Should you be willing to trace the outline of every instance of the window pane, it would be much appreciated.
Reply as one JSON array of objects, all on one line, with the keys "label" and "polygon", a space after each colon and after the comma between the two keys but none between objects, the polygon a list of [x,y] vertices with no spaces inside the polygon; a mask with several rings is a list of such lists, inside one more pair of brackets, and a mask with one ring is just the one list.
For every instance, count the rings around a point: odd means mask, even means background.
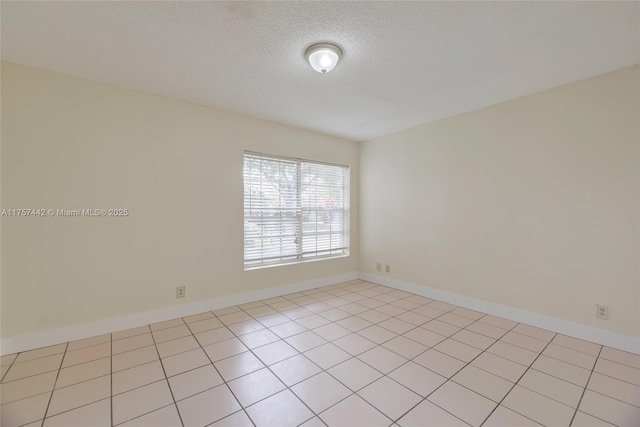
[{"label": "window pane", "polygon": [[245,153],[244,160],[244,254],[246,267],[294,262],[315,258],[348,254],[349,228],[349,172],[346,166],[324,164],[310,161]]}]

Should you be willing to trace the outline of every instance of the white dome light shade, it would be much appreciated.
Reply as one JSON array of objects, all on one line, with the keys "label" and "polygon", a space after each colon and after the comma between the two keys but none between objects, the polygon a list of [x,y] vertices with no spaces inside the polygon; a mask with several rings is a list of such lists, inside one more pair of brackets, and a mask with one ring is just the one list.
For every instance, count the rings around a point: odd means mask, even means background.
[{"label": "white dome light shade", "polygon": [[342,50],[338,47],[332,44],[325,43],[321,43],[310,46],[306,51],[306,56],[313,69],[323,74],[329,72],[335,68],[342,54]]}]

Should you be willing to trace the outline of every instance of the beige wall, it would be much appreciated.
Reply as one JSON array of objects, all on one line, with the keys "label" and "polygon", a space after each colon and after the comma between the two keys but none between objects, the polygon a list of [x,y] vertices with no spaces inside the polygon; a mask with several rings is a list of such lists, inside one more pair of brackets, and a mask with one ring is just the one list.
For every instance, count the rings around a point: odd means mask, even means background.
[{"label": "beige wall", "polygon": [[[2,63],[1,208],[128,208],[129,218],[2,218],[1,329],[2,338],[64,326],[357,271],[358,253],[358,147],[356,143],[204,107],[15,65]],[[244,149],[351,165],[352,182],[351,256],[346,258],[243,272],[242,159]],[[187,298],[175,300],[175,286],[187,285]]]},{"label": "beige wall", "polygon": [[[129,208],[128,218],[2,218],[1,329],[2,338],[198,301],[360,270],[635,336],[640,336],[640,289],[639,68],[634,67],[362,143],[355,143],[186,103],[5,63],[2,67],[1,208]],[[347,164],[352,167],[352,255],[347,258],[246,272],[242,271],[242,153],[245,149]],[[603,322],[595,318],[595,303],[609,305],[611,319]],[[187,299],[175,300],[175,286],[187,285]],[[375,273],[376,261],[392,265],[392,273]]]},{"label": "beige wall", "polygon": [[[360,271],[376,274],[375,262],[390,264],[392,278],[556,317],[636,337],[640,336],[640,312],[639,107],[639,70],[637,66],[369,141],[361,145],[360,216],[361,250]],[[610,321],[595,318],[595,303],[609,305]]]}]

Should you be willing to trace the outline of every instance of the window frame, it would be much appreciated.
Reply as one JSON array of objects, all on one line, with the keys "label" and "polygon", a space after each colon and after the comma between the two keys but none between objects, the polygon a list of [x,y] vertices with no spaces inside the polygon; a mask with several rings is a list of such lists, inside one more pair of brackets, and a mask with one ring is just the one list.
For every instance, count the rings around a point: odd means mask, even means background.
[{"label": "window frame", "polygon": [[[296,264],[345,257],[350,255],[350,166],[306,159],[261,153],[245,150],[243,156],[243,263],[245,271],[270,267]],[[295,177],[286,183],[285,190],[282,190],[282,180],[263,181],[264,173],[259,169],[260,179],[259,184],[251,169],[251,160],[263,168],[265,163],[277,164],[280,179],[282,175],[282,167],[295,165]],[[312,187],[315,180],[321,181],[321,196],[326,197],[329,193],[338,195],[337,200],[330,198],[323,200],[324,206],[318,206],[318,181]],[[270,250],[273,254],[274,249],[264,249],[268,244],[280,239],[279,252],[265,257]],[[283,202],[283,194],[287,197],[289,204],[293,201],[292,190],[289,186],[295,188],[295,206],[290,206]],[[319,224],[326,228],[326,222],[319,221],[319,217],[329,219],[328,231],[319,231]],[[279,200],[274,207],[265,207],[264,203],[268,200],[272,204],[274,196]],[[263,248],[248,248],[249,239],[255,244],[256,239]],[[281,233],[263,234],[269,225]],[[282,232],[286,228],[292,229],[294,234]],[[315,224],[315,231],[304,230]],[[260,234],[255,234],[255,228],[260,228]],[[287,241],[283,246],[283,239],[290,239],[294,241]],[[336,179],[337,184],[326,183]],[[254,257],[247,256],[252,250]],[[263,186],[270,187],[270,193]],[[328,206],[335,202],[335,207]]]}]

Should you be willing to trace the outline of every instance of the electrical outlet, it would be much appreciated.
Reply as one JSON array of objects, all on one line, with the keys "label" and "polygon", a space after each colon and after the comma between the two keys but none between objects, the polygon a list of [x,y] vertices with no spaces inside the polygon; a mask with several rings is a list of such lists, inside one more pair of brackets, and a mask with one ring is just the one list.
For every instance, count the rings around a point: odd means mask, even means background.
[{"label": "electrical outlet", "polygon": [[381,272],[382,270],[382,264],[380,263],[376,263],[376,270],[377,272]]},{"label": "electrical outlet", "polygon": [[601,319],[608,319],[608,307],[606,306],[600,305],[596,305],[597,309],[597,317]]},{"label": "electrical outlet", "polygon": [[386,265],[385,267],[385,271],[386,273],[390,273],[390,265]]},{"label": "electrical outlet", "polygon": [[185,287],[186,286],[178,286],[180,287],[176,287],[176,298],[181,298],[185,297],[186,292]]}]

